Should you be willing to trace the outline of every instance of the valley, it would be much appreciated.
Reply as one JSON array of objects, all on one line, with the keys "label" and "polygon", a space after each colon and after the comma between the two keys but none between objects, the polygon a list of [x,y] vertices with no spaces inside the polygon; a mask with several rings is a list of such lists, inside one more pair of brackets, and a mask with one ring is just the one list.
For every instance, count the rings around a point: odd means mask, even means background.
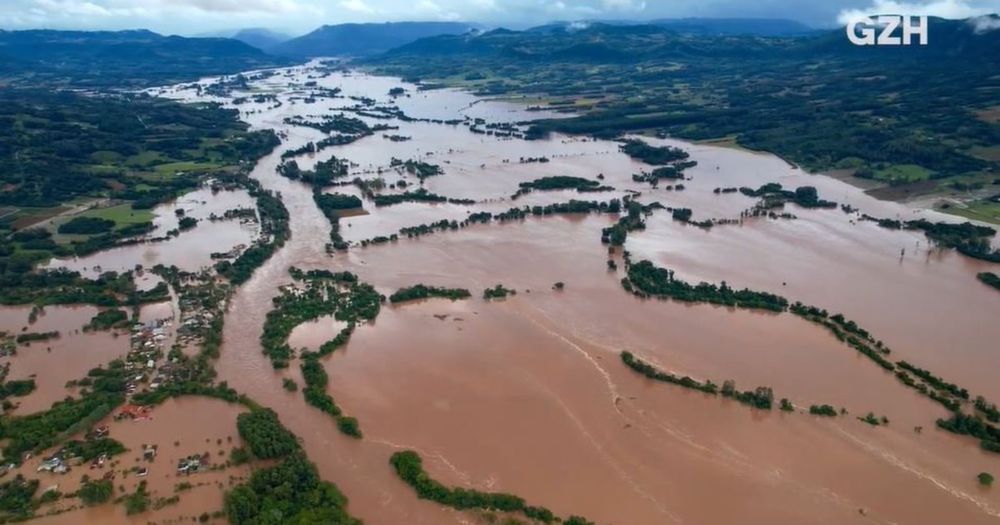
[{"label": "valley", "polygon": [[[990,407],[1000,394],[993,376],[1000,295],[976,275],[995,270],[996,234],[940,212],[876,198],[836,178],[810,173],[770,154],[646,134],[626,136],[646,146],[560,132],[524,139],[534,123],[574,122],[574,114],[450,88],[438,89],[317,59],[303,65],[144,89],[154,99],[234,112],[266,146],[245,151],[231,169],[207,172],[184,191],[149,208],[143,242],[88,254],[58,254],[44,259],[44,269],[66,268],[80,273],[41,285],[25,278],[0,313],[14,352],[1,357],[9,382],[34,379],[33,391],[13,397],[1,434],[7,447],[28,438],[17,418],[50,413],[45,439],[24,443],[2,483],[19,475],[40,481],[25,505],[39,523],[176,523],[192,521],[247,523],[269,511],[325,523],[550,523],[651,524],[674,523],[995,523],[1000,517],[1000,494],[977,483],[978,473],[998,471]],[[68,458],[69,473],[37,472],[44,458],[58,457],[63,438],[97,443],[82,427],[103,428],[126,449],[92,467]],[[248,497],[246,486],[263,490],[294,471],[303,485],[298,494],[326,494],[319,505]],[[80,499],[81,474],[113,479],[113,498],[91,507]],[[82,416],[56,418],[45,408],[69,395],[95,404]],[[83,330],[99,311],[121,308],[129,318],[105,331]],[[980,416],[986,427],[961,435],[938,425],[956,415]],[[388,301],[394,293],[421,284],[437,288],[427,299]],[[673,380],[655,380],[627,365],[625,352]],[[52,330],[59,336],[23,344],[15,336]],[[636,271],[652,267],[672,270],[666,283]],[[303,456],[345,499],[311,476]],[[796,301],[825,310],[823,317],[791,308]],[[415,452],[426,475],[409,478]],[[264,416],[272,408],[285,432]],[[7,516],[24,516],[24,509],[6,506]],[[184,217],[198,220],[192,229],[180,229]]]}]

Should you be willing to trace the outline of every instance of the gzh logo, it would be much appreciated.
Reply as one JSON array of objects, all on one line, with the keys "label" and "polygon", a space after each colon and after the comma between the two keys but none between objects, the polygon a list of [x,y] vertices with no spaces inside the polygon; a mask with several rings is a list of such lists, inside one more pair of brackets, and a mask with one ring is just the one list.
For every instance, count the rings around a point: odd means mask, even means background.
[{"label": "gzh logo", "polygon": [[[852,44],[860,46],[876,45],[887,46],[912,45],[914,35],[919,37],[919,45],[927,45],[928,39],[928,16],[881,15],[876,17],[864,17],[853,20],[846,25],[846,34]],[[901,28],[901,35],[897,34],[897,30]]]}]

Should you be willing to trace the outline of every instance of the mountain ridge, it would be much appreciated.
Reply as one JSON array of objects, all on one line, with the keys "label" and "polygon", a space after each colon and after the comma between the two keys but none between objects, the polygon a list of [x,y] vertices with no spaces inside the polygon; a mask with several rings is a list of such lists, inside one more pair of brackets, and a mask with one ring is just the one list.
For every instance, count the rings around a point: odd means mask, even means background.
[{"label": "mountain ridge", "polygon": [[309,58],[321,56],[356,56],[377,54],[425,37],[446,34],[461,34],[480,27],[478,24],[462,22],[413,22],[355,23],[324,25],[309,33],[274,46],[268,50],[277,55],[298,58]]},{"label": "mountain ridge", "polygon": [[11,60],[4,72],[6,82],[17,83],[22,76],[30,77],[33,83],[40,83],[81,87],[141,87],[195,79],[203,76],[232,73],[289,64],[288,60],[271,56],[256,48],[237,40],[224,38],[190,38],[173,35],[165,36],[145,29],[118,31],[70,31],[46,30],[0,31],[0,55]]}]

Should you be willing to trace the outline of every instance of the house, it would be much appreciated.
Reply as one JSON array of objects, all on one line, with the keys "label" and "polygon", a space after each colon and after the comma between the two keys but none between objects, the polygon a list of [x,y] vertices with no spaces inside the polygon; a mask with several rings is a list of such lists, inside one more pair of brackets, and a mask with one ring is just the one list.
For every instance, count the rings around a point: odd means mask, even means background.
[{"label": "house", "polygon": [[65,474],[69,469],[60,457],[54,456],[47,459],[42,462],[37,469],[37,472],[52,472],[58,474]]}]

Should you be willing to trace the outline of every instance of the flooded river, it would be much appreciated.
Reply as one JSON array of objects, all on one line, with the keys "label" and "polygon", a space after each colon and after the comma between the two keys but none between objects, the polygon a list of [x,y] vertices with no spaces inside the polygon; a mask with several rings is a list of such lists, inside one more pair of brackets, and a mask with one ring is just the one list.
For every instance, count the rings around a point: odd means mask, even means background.
[{"label": "flooded river", "polygon": [[[607,200],[639,192],[638,201],[693,209],[695,219],[735,219],[755,201],[740,194],[715,194],[714,188],[779,182],[786,187],[816,185],[819,195],[879,217],[954,221],[949,216],[874,199],[840,180],[802,172],[771,155],[668,140],[699,161],[679,192],[632,181],[632,174],[649,168],[618,152],[618,143],[556,136],[534,142],[470,132],[470,125],[373,118],[348,110],[365,96],[419,119],[513,122],[552,115],[452,90],[422,91],[399,80],[350,72],[327,73],[313,64],[251,81],[251,90],[224,97],[200,95],[189,85],[164,88],[156,94],[182,100],[212,100],[234,106],[253,127],[278,130],[284,143],[251,172],[266,188],[280,193],[291,215],[292,238],[232,296],[226,318],[218,379],[279,412],[282,422],[302,438],[310,458],[350,499],[349,511],[370,525],[476,523],[480,518],[423,501],[395,475],[387,460],[396,449],[418,450],[430,475],[446,484],[513,493],[564,516],[578,513],[600,524],[641,525],[716,523],[1000,523],[1000,492],[981,489],[974,478],[980,471],[1000,472],[1000,457],[982,452],[976,442],[936,430],[934,420],[947,415],[941,407],[913,392],[817,326],[792,316],[638,299],[621,289],[622,270],[609,271],[600,232],[617,218],[603,215],[545,217],[481,225],[327,255],[330,225],[314,204],[311,187],[276,174],[282,153],[326,137],[320,130],[284,123],[287,117],[339,114],[398,127],[388,132],[411,140],[391,141],[380,133],[295,159],[304,170],[332,156],[352,162],[350,177],[417,180],[390,170],[391,157],[437,163],[445,172],[422,182],[427,191],[476,204],[409,203],[379,208],[363,197],[365,212],[340,220],[343,237],[352,243],[441,219],[462,221],[469,213],[576,200]],[[891,346],[894,359],[907,359],[977,394],[1000,400],[1000,385],[993,376],[1000,365],[1000,295],[974,278],[989,265],[933,248],[920,233],[885,230],[839,210],[809,210],[787,205],[797,219],[751,219],[706,230],[672,221],[668,211],[653,212],[644,231],[631,233],[625,247],[635,260],[649,259],[689,281],[726,281],[842,312]],[[386,305],[374,323],[358,327],[349,344],[324,361],[330,377],[329,392],[365,431],[362,441],[342,436],[331,419],[282,387],[283,376],[302,384],[297,364],[277,373],[259,348],[264,319],[291,267],[353,272],[385,294],[416,283],[469,288],[474,298]],[[238,224],[205,222],[165,244],[122,248],[69,263],[74,267],[122,268],[181,260],[196,267],[209,264],[208,253],[248,243],[256,230]],[[731,378],[743,390],[766,384],[797,405],[797,413],[752,411],[742,404],[642,378],[621,364],[619,352],[625,349],[664,370],[718,383]],[[511,202],[519,183],[551,174],[589,177],[615,189],[605,192],[537,191]],[[325,317],[293,331],[291,346],[314,348],[340,331],[341,325]],[[92,313],[66,314],[71,338],[102,337],[94,363],[108,358],[116,341],[108,335],[71,335]],[[12,360],[11,377],[38,373],[28,354],[45,348],[35,343]],[[801,412],[813,403],[846,408],[848,416],[821,419]],[[219,510],[219,492],[209,493],[184,507],[184,513]],[[484,301],[482,290],[500,283],[518,292],[503,301]],[[224,438],[236,429],[202,421],[207,439]],[[315,87],[342,89],[337,98],[302,99]],[[856,419],[869,412],[889,418],[891,424],[874,428]],[[23,311],[2,312],[5,329],[18,329]],[[274,100],[232,105],[232,98],[274,94]],[[363,196],[354,185],[329,190]],[[401,98],[387,95],[397,85],[407,90]],[[174,217],[173,208],[163,206],[158,215]],[[190,197],[210,205],[217,196]],[[544,155],[549,162],[519,162]]]}]

